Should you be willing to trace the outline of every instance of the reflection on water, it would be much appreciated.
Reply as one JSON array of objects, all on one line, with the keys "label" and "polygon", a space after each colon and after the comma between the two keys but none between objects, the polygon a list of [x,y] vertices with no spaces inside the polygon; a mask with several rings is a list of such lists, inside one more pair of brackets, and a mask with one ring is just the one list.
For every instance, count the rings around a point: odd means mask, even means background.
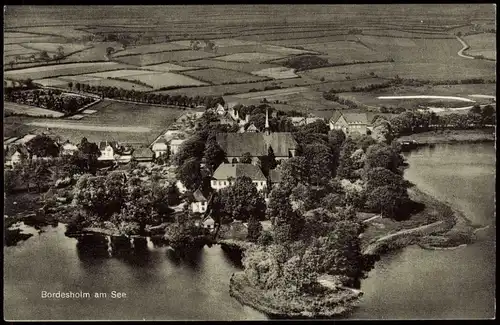
[{"label": "reflection on water", "polygon": [[495,174],[495,150],[492,143],[485,144],[467,144],[437,145],[433,148],[421,148],[406,155],[410,166],[405,172],[405,177],[416,185],[420,189],[450,204],[464,213],[473,223],[490,227],[481,231],[476,242],[470,245],[452,250],[434,251],[424,250],[418,247],[408,247],[397,253],[382,257],[367,279],[362,282],[362,289],[365,293],[361,306],[349,318],[367,319],[476,318],[490,318],[494,316],[495,284],[495,219],[494,212]]}]

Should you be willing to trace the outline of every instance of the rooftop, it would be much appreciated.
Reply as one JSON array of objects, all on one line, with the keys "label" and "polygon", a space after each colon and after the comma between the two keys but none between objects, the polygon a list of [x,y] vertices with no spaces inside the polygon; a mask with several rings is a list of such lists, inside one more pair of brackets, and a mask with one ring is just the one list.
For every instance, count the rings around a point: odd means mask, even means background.
[{"label": "rooftop", "polygon": [[272,147],[273,150],[276,157],[289,157],[289,150],[294,150],[298,146],[291,132],[277,132],[267,135],[264,133],[246,132],[248,133],[219,133],[216,137],[217,142],[229,158],[230,157],[241,157],[244,153],[248,152],[251,156],[256,157],[266,156],[268,153],[268,146]]},{"label": "rooftop", "polygon": [[213,178],[219,180],[225,180],[231,177],[232,178],[236,179],[236,178],[245,176],[248,177],[254,181],[265,181],[266,179],[259,167],[251,164],[235,163],[237,164],[227,164],[223,163],[217,168],[213,175]]}]

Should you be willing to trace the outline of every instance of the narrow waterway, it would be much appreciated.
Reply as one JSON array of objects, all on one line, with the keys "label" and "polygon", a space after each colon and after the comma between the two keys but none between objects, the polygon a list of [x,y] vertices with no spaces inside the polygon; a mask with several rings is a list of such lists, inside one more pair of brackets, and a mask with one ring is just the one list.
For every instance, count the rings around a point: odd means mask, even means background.
[{"label": "narrow waterway", "polygon": [[450,204],[464,213],[475,224],[489,227],[477,233],[478,237],[476,242],[470,245],[452,250],[431,251],[412,246],[382,258],[362,283],[362,289],[365,293],[362,304],[350,317],[358,319],[397,319],[490,318],[494,316],[495,294],[495,196],[495,149],[493,143],[483,144],[460,144],[442,145],[421,148],[406,155],[410,167],[405,173],[406,178],[416,184],[418,188]]}]

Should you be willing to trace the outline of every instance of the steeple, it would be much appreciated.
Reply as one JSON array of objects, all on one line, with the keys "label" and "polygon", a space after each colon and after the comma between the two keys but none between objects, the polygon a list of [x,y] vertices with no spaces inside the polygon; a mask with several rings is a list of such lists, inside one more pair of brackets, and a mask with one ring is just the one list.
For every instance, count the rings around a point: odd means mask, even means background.
[{"label": "steeple", "polygon": [[269,127],[269,121],[268,112],[268,108],[266,108],[266,115],[265,128],[265,132],[268,136],[270,132]]}]

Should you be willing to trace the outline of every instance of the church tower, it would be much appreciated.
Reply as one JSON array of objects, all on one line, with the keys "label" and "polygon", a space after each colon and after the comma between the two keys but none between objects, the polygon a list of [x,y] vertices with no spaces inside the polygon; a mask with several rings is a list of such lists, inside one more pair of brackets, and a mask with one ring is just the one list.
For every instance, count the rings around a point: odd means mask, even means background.
[{"label": "church tower", "polygon": [[265,134],[268,135],[270,134],[269,123],[268,108],[266,108],[266,114],[265,129]]}]

